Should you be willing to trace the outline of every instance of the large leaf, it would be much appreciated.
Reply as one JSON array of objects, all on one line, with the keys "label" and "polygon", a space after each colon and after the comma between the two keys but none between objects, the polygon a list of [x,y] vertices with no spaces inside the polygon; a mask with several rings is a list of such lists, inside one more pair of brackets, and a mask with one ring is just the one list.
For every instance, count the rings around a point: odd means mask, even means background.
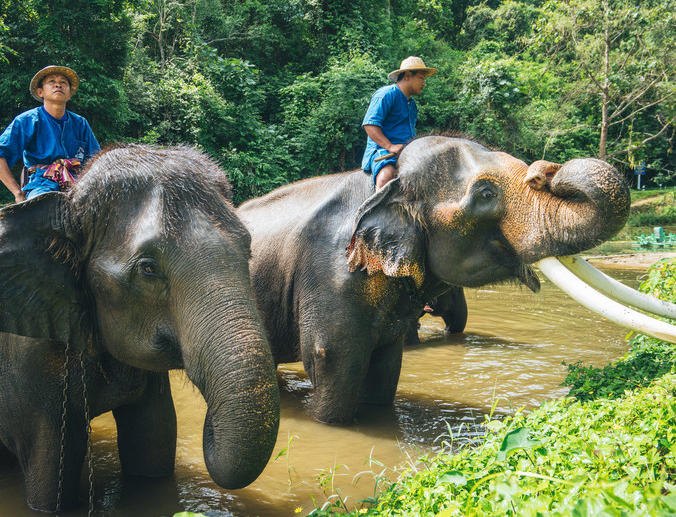
[{"label": "large leaf", "polygon": [[516,451],[523,449],[533,448],[535,446],[541,445],[541,440],[532,440],[529,436],[531,429],[525,427],[521,427],[508,433],[503,440],[499,451],[496,456],[496,461],[503,461],[510,456]]}]

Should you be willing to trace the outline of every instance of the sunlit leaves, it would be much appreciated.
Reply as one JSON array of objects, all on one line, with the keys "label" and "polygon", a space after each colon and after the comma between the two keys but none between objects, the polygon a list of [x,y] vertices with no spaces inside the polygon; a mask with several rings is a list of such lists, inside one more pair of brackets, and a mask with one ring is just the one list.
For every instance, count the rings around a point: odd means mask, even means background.
[{"label": "sunlit leaves", "polygon": [[[453,453],[443,453],[423,468],[411,471],[378,498],[366,514],[383,516],[434,515],[532,516],[611,515],[653,516],[666,515],[674,508],[673,484],[676,465],[676,446],[672,446],[676,424],[676,404],[673,400],[676,378],[668,375],[649,388],[618,400],[598,400],[585,406],[568,398],[546,403],[529,415],[519,414],[504,421],[504,429],[486,435],[483,445]],[[503,461],[495,461],[503,453]]]},{"label": "sunlit leaves", "polygon": [[525,449],[529,449],[542,444],[542,440],[534,440],[530,438],[531,429],[525,427],[521,427],[506,434],[500,446],[500,448],[496,456],[496,461],[503,461],[519,450]]}]

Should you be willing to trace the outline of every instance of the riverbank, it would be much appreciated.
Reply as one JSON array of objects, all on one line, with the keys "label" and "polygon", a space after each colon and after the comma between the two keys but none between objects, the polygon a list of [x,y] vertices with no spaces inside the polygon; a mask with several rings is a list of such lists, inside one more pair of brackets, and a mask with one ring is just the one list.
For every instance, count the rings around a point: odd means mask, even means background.
[{"label": "riverbank", "polygon": [[585,257],[589,263],[597,267],[601,266],[606,268],[646,270],[652,265],[660,260],[667,258],[676,258],[676,252],[645,252],[610,255],[597,255]]}]

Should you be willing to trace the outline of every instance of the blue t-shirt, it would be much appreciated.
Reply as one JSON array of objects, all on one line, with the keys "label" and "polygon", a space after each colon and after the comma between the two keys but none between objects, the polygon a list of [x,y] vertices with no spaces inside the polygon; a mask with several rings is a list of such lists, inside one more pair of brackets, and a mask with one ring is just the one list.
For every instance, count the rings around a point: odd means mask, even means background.
[{"label": "blue t-shirt", "polygon": [[[0,156],[6,160],[10,168],[22,157],[25,167],[37,165],[48,165],[60,158],[77,159],[82,163],[98,151],[100,147],[86,119],[67,110],[65,117],[59,121],[47,113],[43,106],[22,113],[15,118],[0,136]],[[58,190],[58,184],[41,176],[44,170],[38,169],[24,188],[26,191],[41,186],[48,186],[54,190]]]},{"label": "blue t-shirt", "polygon": [[[380,127],[392,144],[406,144],[416,135],[415,130],[418,111],[414,100],[408,98],[394,83],[380,88],[373,95],[362,125],[375,125]],[[372,157],[380,147],[369,137],[362,161],[362,169],[369,170]]]}]

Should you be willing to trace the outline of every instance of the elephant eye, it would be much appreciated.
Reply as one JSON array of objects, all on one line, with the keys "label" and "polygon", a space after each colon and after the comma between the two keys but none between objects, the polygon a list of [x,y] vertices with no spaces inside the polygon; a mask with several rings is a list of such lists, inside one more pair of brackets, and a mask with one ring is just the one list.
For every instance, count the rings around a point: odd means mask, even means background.
[{"label": "elephant eye", "polygon": [[480,195],[485,199],[490,199],[496,197],[496,195],[488,186],[484,186],[480,191]]},{"label": "elephant eye", "polygon": [[138,270],[143,276],[148,277],[156,277],[161,276],[159,272],[159,264],[155,260],[146,258],[138,261],[137,266]]}]

